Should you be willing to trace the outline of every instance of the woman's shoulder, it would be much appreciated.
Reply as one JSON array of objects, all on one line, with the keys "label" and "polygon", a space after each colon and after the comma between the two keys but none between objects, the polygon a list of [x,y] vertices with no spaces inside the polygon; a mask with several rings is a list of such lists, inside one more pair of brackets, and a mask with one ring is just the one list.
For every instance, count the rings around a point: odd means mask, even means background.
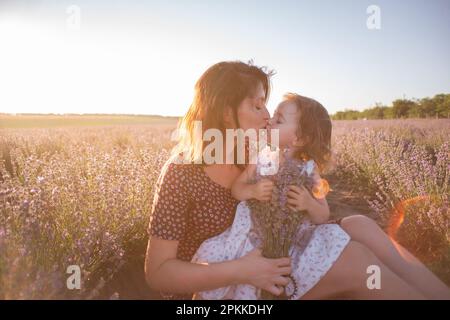
[{"label": "woman's shoulder", "polygon": [[162,167],[160,176],[163,177],[167,176],[170,177],[177,177],[183,179],[190,177],[194,174],[197,164],[189,163],[184,160],[181,155],[176,154],[169,157],[166,161]]}]

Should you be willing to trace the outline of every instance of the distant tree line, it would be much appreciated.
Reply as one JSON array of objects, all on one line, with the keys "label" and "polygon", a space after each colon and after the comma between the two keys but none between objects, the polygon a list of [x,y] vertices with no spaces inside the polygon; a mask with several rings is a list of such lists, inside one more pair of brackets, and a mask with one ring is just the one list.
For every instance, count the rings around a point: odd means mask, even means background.
[{"label": "distant tree line", "polygon": [[411,118],[450,118],[450,94],[436,94],[433,98],[413,99],[398,99],[392,102],[392,106],[384,106],[378,103],[374,107],[360,111],[348,109],[341,111],[335,113],[332,117],[333,120],[346,120],[369,119],[388,119]]}]

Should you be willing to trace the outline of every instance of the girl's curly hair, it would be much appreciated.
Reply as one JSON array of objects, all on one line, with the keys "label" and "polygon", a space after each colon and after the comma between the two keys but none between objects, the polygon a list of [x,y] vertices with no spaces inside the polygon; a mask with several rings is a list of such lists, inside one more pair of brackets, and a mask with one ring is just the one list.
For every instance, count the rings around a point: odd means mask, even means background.
[{"label": "girl's curly hair", "polygon": [[302,146],[297,146],[294,155],[295,158],[307,160],[313,159],[318,166],[320,172],[323,173],[331,169],[332,163],[331,138],[332,128],[331,119],[326,109],[320,103],[313,99],[293,93],[288,93],[284,95],[284,100],[292,102],[297,106],[299,113],[297,130],[296,134],[298,138],[305,142]]}]

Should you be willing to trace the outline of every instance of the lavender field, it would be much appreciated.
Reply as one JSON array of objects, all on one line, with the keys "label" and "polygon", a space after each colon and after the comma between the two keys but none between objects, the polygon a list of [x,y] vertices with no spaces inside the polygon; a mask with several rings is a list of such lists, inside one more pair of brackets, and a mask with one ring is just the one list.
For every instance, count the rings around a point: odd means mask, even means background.
[{"label": "lavender field", "polygon": [[[172,144],[170,136],[176,122],[172,125],[156,123],[106,126],[83,126],[40,128],[0,128],[0,299],[148,298],[143,277],[143,260],[147,237],[146,233],[154,187],[160,168],[168,157]],[[370,215],[393,237],[415,254],[450,286],[450,120],[400,120],[334,121],[333,144],[336,162],[335,169],[327,177],[333,190],[330,194],[332,213],[337,216],[358,213]],[[66,286],[68,265],[79,265],[82,271],[82,285],[80,290],[68,290]],[[342,211],[341,203],[350,206],[360,204],[351,211]],[[346,197],[341,196],[345,187]]]}]

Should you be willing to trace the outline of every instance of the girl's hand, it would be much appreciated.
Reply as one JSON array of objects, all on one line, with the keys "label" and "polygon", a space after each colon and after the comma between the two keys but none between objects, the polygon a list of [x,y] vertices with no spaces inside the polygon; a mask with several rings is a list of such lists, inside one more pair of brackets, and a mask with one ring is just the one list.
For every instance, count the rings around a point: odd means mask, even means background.
[{"label": "girl's hand", "polygon": [[313,204],[314,199],[309,192],[304,186],[299,187],[294,185],[291,185],[287,194],[287,207],[295,211],[300,211],[305,210],[310,211]]},{"label": "girl's hand", "polygon": [[268,179],[262,179],[253,185],[252,196],[253,198],[258,200],[261,201],[270,201],[272,196],[272,192],[274,185],[273,181],[272,181]]},{"label": "girl's hand", "polygon": [[283,287],[287,285],[290,281],[283,275],[288,275],[292,272],[291,263],[291,259],[290,257],[275,259],[270,259],[263,257],[260,249],[255,249],[237,260],[240,264],[239,269],[240,279],[240,283],[249,284],[267,291],[278,296],[284,291]]}]

